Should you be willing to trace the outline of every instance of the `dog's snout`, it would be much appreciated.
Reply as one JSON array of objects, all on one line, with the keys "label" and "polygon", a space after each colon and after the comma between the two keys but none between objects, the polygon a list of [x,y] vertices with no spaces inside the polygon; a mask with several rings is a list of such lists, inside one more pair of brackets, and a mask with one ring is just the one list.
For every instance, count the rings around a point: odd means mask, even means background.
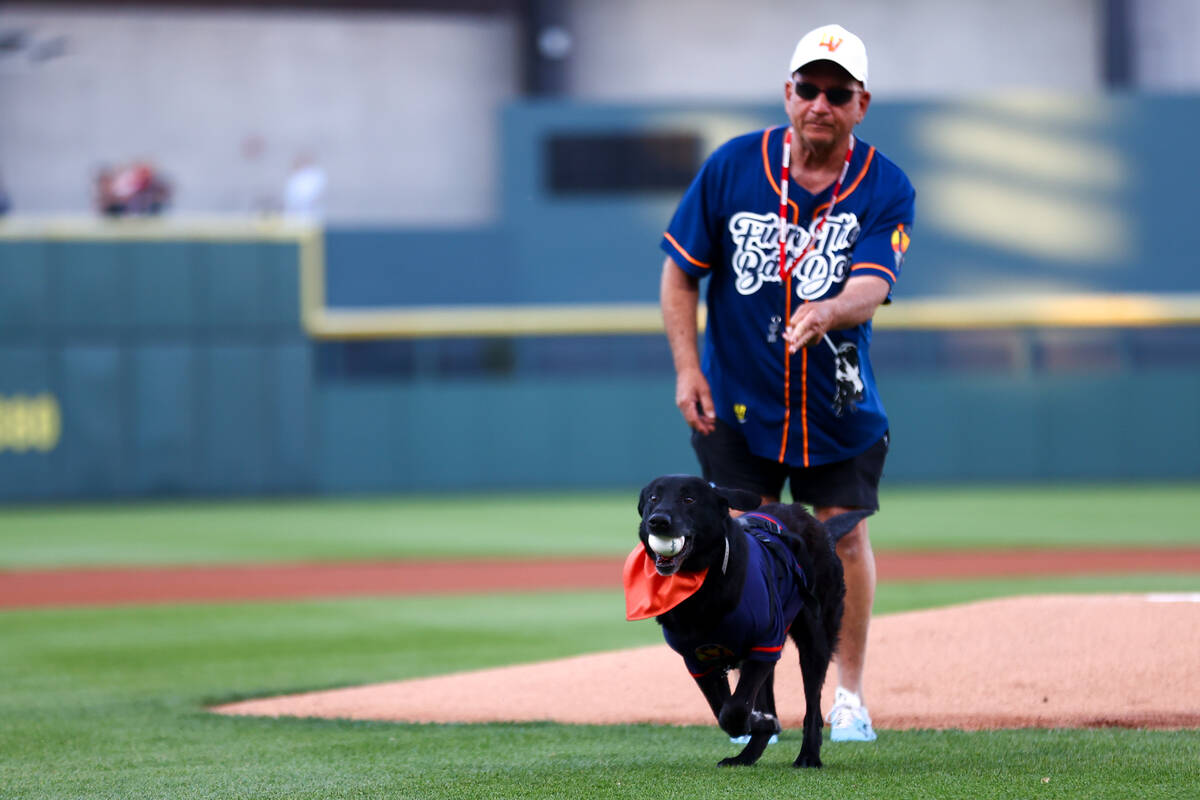
[{"label": "dog's snout", "polygon": [[667,514],[660,512],[656,512],[647,518],[647,526],[653,533],[662,533],[670,530],[671,519]]}]

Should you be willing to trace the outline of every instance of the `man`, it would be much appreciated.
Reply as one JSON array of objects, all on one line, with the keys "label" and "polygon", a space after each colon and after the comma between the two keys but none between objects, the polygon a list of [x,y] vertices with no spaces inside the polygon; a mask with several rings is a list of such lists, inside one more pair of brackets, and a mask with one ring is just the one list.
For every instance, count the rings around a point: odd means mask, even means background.
[{"label": "man", "polygon": [[[677,375],[676,402],[692,431],[692,442],[705,478],[719,485],[757,491],[766,503],[778,500],[787,479],[795,502],[808,503],[822,520],[855,508],[878,509],[877,489],[888,447],[888,422],[875,385],[868,349],[873,313],[888,298],[899,273],[914,216],[914,191],[904,172],[852,133],[869,108],[866,49],[860,39],[840,26],[827,24],[806,34],[795,48],[783,94],[789,124],[733,138],[710,156],[683,198],[663,238],[662,310]],[[836,545],[847,575],[846,609],[837,657],[839,685],[830,715],[832,741],[872,741],[876,736],[862,698],[866,640],[875,587],[875,565],[865,520]],[[707,276],[708,317],[702,362],[696,347],[699,280]],[[780,217],[786,215],[786,248],[780,253]]]}]

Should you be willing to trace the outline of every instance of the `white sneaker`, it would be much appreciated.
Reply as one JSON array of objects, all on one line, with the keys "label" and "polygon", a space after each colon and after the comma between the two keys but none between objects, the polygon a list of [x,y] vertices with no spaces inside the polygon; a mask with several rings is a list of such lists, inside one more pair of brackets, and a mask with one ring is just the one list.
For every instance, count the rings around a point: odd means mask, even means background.
[{"label": "white sneaker", "polygon": [[826,719],[831,725],[831,742],[868,742],[876,740],[877,736],[873,729],[870,716],[858,695],[839,686],[836,690],[834,704]]},{"label": "white sneaker", "polygon": [[[730,742],[734,744],[745,745],[750,742],[751,738],[749,734],[737,737],[730,737]],[[778,735],[773,733],[768,742],[768,744],[776,744],[778,741]]]}]

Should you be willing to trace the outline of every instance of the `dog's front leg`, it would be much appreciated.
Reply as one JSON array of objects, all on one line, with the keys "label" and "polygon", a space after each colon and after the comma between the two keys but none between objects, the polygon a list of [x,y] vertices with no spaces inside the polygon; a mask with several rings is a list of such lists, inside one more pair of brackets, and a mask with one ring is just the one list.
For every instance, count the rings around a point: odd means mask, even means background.
[{"label": "dog's front leg", "polygon": [[749,734],[750,740],[742,751],[736,756],[722,760],[719,766],[749,766],[759,759],[773,735],[781,731],[776,715],[754,708],[760,692],[773,681],[774,662],[746,661],[741,665],[737,687],[718,715],[719,726],[731,736],[737,737]]},{"label": "dog's front leg", "polygon": [[[718,714],[718,721],[722,729],[731,736],[740,736],[758,731],[764,731],[778,724],[776,719],[771,715],[755,710],[755,703],[761,689],[767,681],[773,677],[774,663],[770,662],[748,660],[741,663],[739,679],[735,690]],[[778,732],[776,728],[772,733]]]},{"label": "dog's front leg", "polygon": [[707,673],[694,678],[709,705],[715,717],[719,723],[721,712],[730,698],[730,691],[727,673],[722,669],[715,669]]}]

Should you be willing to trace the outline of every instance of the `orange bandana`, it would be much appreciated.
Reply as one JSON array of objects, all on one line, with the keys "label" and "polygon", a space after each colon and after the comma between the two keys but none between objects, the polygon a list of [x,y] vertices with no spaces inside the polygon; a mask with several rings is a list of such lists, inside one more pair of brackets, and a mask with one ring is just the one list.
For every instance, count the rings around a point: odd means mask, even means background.
[{"label": "orange bandana", "polygon": [[639,620],[654,617],[671,610],[692,595],[701,587],[708,572],[708,568],[696,573],[678,573],[668,576],[661,575],[655,570],[654,561],[640,541],[627,558],[623,570],[623,579],[625,591],[627,620]]}]

